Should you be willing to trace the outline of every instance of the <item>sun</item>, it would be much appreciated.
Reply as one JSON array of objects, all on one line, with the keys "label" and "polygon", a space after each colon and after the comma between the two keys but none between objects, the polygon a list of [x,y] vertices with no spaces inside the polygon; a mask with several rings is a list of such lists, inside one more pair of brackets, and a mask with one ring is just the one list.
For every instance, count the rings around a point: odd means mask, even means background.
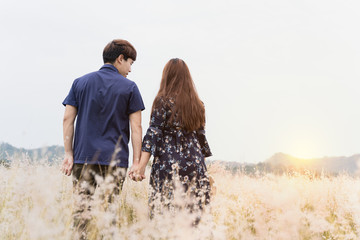
[{"label": "sun", "polygon": [[326,140],[320,135],[318,135],[313,132],[302,132],[300,131],[296,134],[295,134],[288,138],[288,141],[286,142],[284,151],[296,158],[307,160],[305,159],[311,159],[318,158],[324,155],[326,148]]}]

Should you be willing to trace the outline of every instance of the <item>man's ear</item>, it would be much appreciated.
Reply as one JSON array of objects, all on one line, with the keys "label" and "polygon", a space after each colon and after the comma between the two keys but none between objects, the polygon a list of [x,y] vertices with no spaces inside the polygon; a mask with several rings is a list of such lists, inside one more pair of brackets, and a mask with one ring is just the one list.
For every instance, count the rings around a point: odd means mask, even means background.
[{"label": "man's ear", "polygon": [[122,54],[121,53],[117,59],[117,61],[121,64],[124,60],[124,55]]}]

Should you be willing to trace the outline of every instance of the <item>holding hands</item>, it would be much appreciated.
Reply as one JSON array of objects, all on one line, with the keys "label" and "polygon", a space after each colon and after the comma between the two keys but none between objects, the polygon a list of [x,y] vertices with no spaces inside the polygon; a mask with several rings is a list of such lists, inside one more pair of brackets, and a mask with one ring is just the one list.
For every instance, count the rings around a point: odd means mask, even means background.
[{"label": "holding hands", "polygon": [[146,166],[150,158],[150,153],[148,152],[143,152],[142,151],[141,156],[139,161],[135,161],[130,169],[129,174],[129,176],[132,180],[137,181],[143,181],[141,180],[145,179],[145,172]]},{"label": "holding hands", "polygon": [[143,181],[141,180],[145,179],[145,167],[142,167],[139,162],[138,164],[133,164],[131,168],[130,167],[129,176],[133,181]]}]

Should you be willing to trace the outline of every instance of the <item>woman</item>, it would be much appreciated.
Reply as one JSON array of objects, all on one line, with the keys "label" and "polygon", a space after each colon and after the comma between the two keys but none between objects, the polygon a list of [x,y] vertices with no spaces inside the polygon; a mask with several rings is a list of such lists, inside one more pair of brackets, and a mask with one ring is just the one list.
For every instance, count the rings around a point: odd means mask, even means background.
[{"label": "woman", "polygon": [[[151,216],[158,207],[154,206],[157,198],[162,206],[175,207],[171,202],[174,197],[174,191],[182,187],[186,194],[186,196],[190,196],[192,203],[184,204],[192,211],[198,209],[202,209],[205,204],[209,203],[210,197],[210,185],[204,158],[212,155],[205,136],[204,125],[205,127],[205,111],[204,106],[198,96],[188,68],[183,60],[176,58],[170,60],[165,66],[163,73],[159,91],[153,103],[150,125],[143,140],[141,159],[137,165],[133,165],[129,173],[130,177],[134,180],[142,180],[145,176],[145,169],[151,155],[153,155],[154,159],[152,166],[150,178],[150,184],[152,188],[149,199],[150,206],[152,210]],[[181,185],[176,185],[175,179],[180,180]]]}]

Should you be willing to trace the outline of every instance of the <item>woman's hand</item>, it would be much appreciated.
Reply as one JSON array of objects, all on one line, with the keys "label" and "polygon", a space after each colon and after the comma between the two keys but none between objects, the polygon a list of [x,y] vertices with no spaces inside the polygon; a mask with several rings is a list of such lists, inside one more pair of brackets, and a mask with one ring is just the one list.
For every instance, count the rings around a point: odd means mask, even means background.
[{"label": "woman's hand", "polygon": [[149,152],[142,151],[140,159],[140,161],[138,162],[133,163],[132,167],[130,168],[129,175],[130,178],[135,181],[143,181],[141,180],[145,179],[145,172],[146,166],[151,156]]},{"label": "woman's hand", "polygon": [[132,180],[137,181],[143,181],[141,180],[145,179],[145,167],[143,167],[139,164],[133,164],[129,172],[129,176]]}]

